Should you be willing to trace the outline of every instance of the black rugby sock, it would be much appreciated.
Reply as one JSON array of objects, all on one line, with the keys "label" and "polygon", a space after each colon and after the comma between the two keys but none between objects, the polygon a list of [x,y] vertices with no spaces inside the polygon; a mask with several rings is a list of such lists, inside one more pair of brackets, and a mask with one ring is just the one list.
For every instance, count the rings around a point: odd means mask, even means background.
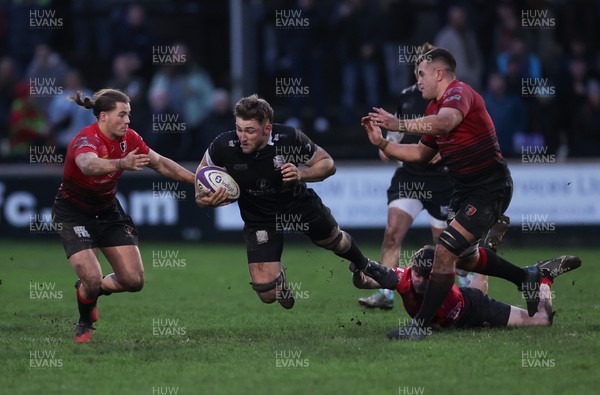
[{"label": "black rugby sock", "polygon": [[514,283],[519,288],[525,279],[525,270],[507,261],[500,257],[492,250],[488,248],[479,247],[479,258],[473,270],[478,273],[505,279]]},{"label": "black rugby sock", "polygon": [[352,237],[348,234],[347,234],[350,239],[350,246],[346,251],[341,253],[335,252],[335,254],[355,264],[358,269],[361,270],[367,266],[368,262],[368,258],[365,257]]},{"label": "black rugby sock", "polygon": [[79,290],[79,286],[77,289],[77,300],[78,308],[80,315],[79,322],[84,322],[90,324],[92,323],[92,311],[95,306],[97,301],[97,297],[92,299],[86,299],[81,296]]},{"label": "black rugby sock", "polygon": [[429,282],[426,290],[421,308],[418,314],[414,318],[418,325],[423,326],[427,326],[431,322],[439,308],[440,308],[451,289],[454,284],[455,277],[455,273],[436,273],[432,272],[430,275]]}]

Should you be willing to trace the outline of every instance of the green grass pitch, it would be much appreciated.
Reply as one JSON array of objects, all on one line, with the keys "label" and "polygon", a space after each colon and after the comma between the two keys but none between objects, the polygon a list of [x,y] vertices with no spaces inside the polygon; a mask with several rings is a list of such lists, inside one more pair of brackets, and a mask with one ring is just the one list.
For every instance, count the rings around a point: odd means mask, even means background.
[{"label": "green grass pitch", "polygon": [[[91,344],[73,344],[71,337],[77,315],[73,284],[76,279],[57,238],[56,242],[0,242],[0,300],[3,308],[0,323],[0,393],[5,394],[279,394],[543,394],[596,394],[599,387],[600,324],[599,249],[506,249],[500,254],[520,266],[565,253],[578,254],[584,266],[557,279],[553,287],[556,316],[552,328],[490,329],[440,332],[421,342],[390,342],[384,334],[408,318],[397,298],[394,311],[366,311],[359,306],[356,299],[371,292],[353,288],[346,263],[329,252],[310,245],[287,244],[284,254],[287,276],[300,297],[292,310],[261,303],[250,287],[243,243],[214,245],[141,242],[146,274],[146,286],[140,293],[105,296],[99,300],[100,317]],[[525,305],[515,286],[498,279],[490,279],[490,296],[514,305]],[[368,245],[363,248],[373,258],[379,257],[378,246]],[[109,266],[102,260],[105,274]]]}]

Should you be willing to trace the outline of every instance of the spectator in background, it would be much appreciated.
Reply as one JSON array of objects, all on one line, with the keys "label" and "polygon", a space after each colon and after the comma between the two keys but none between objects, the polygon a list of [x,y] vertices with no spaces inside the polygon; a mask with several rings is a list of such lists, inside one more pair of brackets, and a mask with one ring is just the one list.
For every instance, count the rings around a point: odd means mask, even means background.
[{"label": "spectator in background", "polygon": [[343,109],[342,122],[347,123],[356,122],[355,113],[357,109],[357,81],[363,81],[366,100],[366,107],[370,109],[380,102],[377,56],[378,52],[378,44],[381,40],[380,22],[377,15],[369,8],[364,0],[345,0],[338,6],[334,17],[340,53],[340,60],[342,67],[342,101]]},{"label": "spectator in background", "polygon": [[[151,103],[160,104],[164,98],[168,105],[179,118],[178,122],[184,122],[187,130],[183,137],[190,140],[181,147],[180,156],[172,155],[175,160],[192,159],[196,152],[191,145],[191,137],[200,132],[200,125],[212,109],[214,86],[210,75],[195,63],[188,50],[186,45],[180,43],[175,45],[180,60],[186,59],[183,63],[165,65],[154,75],[149,88]],[[164,110],[156,106],[150,110],[154,113]]]},{"label": "spectator in background", "polygon": [[[410,76],[413,71],[413,64],[409,62],[403,64],[400,61],[401,50],[408,47],[409,40],[415,23],[415,16],[414,8],[411,1],[407,0],[379,0],[380,12],[382,16],[383,32],[384,37],[383,50],[387,80],[386,85],[389,93],[395,100],[401,97],[403,89],[408,85],[411,80]],[[407,58],[411,55],[407,53]]]},{"label": "spectator in background", "polygon": [[135,122],[142,134],[150,127],[151,117],[149,114],[149,108],[147,98],[147,87],[145,81],[133,72],[139,68],[139,59],[134,54],[118,54],[113,60],[112,67],[112,76],[108,81],[106,85],[119,90],[126,94],[130,99],[131,106],[136,109],[131,117]]},{"label": "spectator in background", "polygon": [[152,48],[159,43],[152,28],[147,20],[144,8],[140,5],[135,3],[129,5],[122,20],[118,20],[112,30],[111,48],[114,55],[128,54],[137,58],[140,73],[146,78],[151,76],[152,70]]},{"label": "spectator in background", "polygon": [[571,156],[588,157],[597,157],[599,154],[598,148],[600,147],[600,82],[597,80],[590,80],[586,86],[586,101],[576,114],[577,114],[573,119],[573,126],[569,135],[571,140],[570,145],[570,150]]},{"label": "spectator in background", "polygon": [[15,98],[12,103],[9,118],[9,155],[13,160],[24,161],[29,158],[29,154],[30,146],[37,146],[48,145],[48,138],[49,132],[46,118],[44,113],[30,96],[30,85],[25,82],[20,82],[16,88]]},{"label": "spectator in background", "polygon": [[48,116],[48,120],[50,124],[52,140],[56,145],[61,154],[65,154],[68,144],[80,130],[92,123],[96,120],[92,113],[79,106],[74,106],[68,97],[75,97],[78,90],[85,96],[93,96],[93,91],[83,87],[81,73],[73,68],[66,73],[65,80],[65,85],[62,94],[54,96],[49,106]]},{"label": "spectator in background", "polygon": [[468,17],[466,8],[459,6],[451,6],[448,11],[448,20],[447,24],[436,36],[434,44],[436,47],[448,49],[455,57],[457,63],[456,78],[468,84],[476,90],[480,90],[483,70],[483,60],[477,44],[477,40],[468,22]]},{"label": "spectator in background", "polygon": [[561,112],[556,97],[548,96],[537,96],[531,105],[529,114],[531,119],[530,128],[533,134],[543,136],[544,145],[547,147],[549,154],[556,154],[557,161],[566,159],[567,153],[567,138],[564,132],[564,129],[559,126],[560,122]]},{"label": "spectator in background", "polygon": [[509,61],[516,61],[518,64],[521,78],[541,78],[541,63],[539,59],[535,54],[528,50],[526,43],[522,37],[516,36],[510,45],[508,50],[500,54],[497,59],[497,65],[498,69],[502,75],[508,75],[508,65]]},{"label": "spectator in background", "polygon": [[497,73],[492,73],[488,79],[487,89],[482,96],[486,104],[487,110],[495,126],[496,133],[501,150],[505,156],[511,156],[520,155],[520,149],[514,146],[514,136],[525,131],[527,123],[526,116],[526,108],[521,97],[507,92],[506,82],[501,74]]},{"label": "spectator in background", "polygon": [[229,92],[224,89],[215,89],[213,96],[213,107],[207,118],[204,120],[198,140],[198,144],[194,143],[194,147],[200,146],[203,151],[208,148],[208,147],[217,136],[221,133],[235,129],[235,123],[231,116],[231,98]]},{"label": "spectator in background", "polygon": [[84,58],[86,54],[93,52],[96,58],[100,58],[106,62],[111,56],[111,40],[107,39],[111,33],[110,17],[112,6],[110,2],[100,1],[78,0],[71,0],[71,15],[70,24],[73,28],[72,38],[74,39],[75,49],[79,57]]},{"label": "spectator in background", "polygon": [[[2,2],[3,6],[9,8],[8,25],[8,35],[10,55],[14,60],[19,70],[23,70],[30,63],[36,47],[41,44],[49,42],[54,31],[46,29],[36,29],[30,27],[31,19],[31,13],[41,12],[47,8],[42,1],[28,0],[18,1]],[[9,3],[8,6],[3,4]]]},{"label": "spectator in background", "polygon": [[327,103],[327,91],[325,83],[325,54],[327,43],[325,39],[328,35],[327,16],[322,6],[317,5],[315,0],[297,0],[297,7],[301,12],[302,18],[307,18],[309,25],[308,29],[289,29],[281,31],[285,59],[284,64],[288,65],[291,78],[302,78],[302,86],[309,87],[309,92],[306,98],[296,95],[291,96],[291,105],[292,117],[285,123],[294,127],[302,127],[301,120],[305,104],[309,104],[312,114],[314,131],[325,132],[329,129],[329,122],[325,115]]},{"label": "spectator in background", "polygon": [[15,67],[15,63],[11,57],[3,57],[0,61],[0,157],[4,157],[9,154],[8,133],[9,118],[11,109],[11,105],[15,97],[15,90],[17,85],[18,79],[17,73]]},{"label": "spectator in background", "polygon": [[34,95],[34,100],[38,108],[47,115],[49,106],[53,96],[63,88],[65,76],[67,72],[68,68],[67,64],[63,61],[59,54],[55,52],[46,44],[39,44],[35,49],[34,57],[27,69],[25,76],[34,92],[39,92]]},{"label": "spectator in background", "polygon": [[588,68],[585,59],[578,57],[570,59],[568,67],[568,73],[562,75],[562,80],[560,81],[556,91],[558,103],[561,110],[561,117],[559,126],[567,131],[567,135],[570,138],[578,132],[572,129],[573,125],[572,118],[574,114],[577,114],[584,104],[586,100],[587,93],[586,88],[588,80]]}]

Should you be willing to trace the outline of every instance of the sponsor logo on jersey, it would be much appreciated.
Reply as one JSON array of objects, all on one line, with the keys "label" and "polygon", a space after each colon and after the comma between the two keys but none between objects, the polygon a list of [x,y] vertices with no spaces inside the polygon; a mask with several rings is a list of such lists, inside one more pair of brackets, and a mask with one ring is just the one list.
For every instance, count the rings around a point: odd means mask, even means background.
[{"label": "sponsor logo on jersey", "polygon": [[471,216],[475,214],[477,210],[475,207],[469,204],[466,208],[465,211],[467,216]]}]

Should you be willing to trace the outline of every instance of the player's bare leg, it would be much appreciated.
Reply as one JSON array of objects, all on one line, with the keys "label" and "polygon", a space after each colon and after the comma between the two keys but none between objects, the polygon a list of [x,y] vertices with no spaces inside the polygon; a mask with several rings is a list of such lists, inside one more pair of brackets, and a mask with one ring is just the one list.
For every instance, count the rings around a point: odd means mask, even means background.
[{"label": "player's bare leg", "polygon": [[478,289],[485,295],[487,295],[489,286],[488,283],[488,276],[477,273],[474,273],[474,274],[470,283],[469,287],[472,288]]},{"label": "player's bare leg", "polygon": [[144,269],[140,252],[137,246],[133,245],[124,245],[122,246],[101,248],[101,250],[112,267],[114,272],[104,277],[102,281],[102,290],[107,293],[130,292],[136,292],[142,290],[144,283]]},{"label": "player's bare leg", "polygon": [[252,287],[255,291],[263,303],[269,304],[278,301],[285,309],[291,309],[295,302],[293,290],[289,288],[285,280],[285,273],[283,265],[279,262],[255,262],[249,264],[249,270],[252,281]]},{"label": "player's bare leg", "polygon": [[540,300],[537,310],[533,317],[530,317],[527,310],[512,306],[511,309],[507,325],[508,327],[529,326],[550,326],[552,323],[554,314],[552,310],[552,293],[548,284],[541,284],[539,292]]},{"label": "player's bare leg", "polygon": [[76,284],[77,303],[80,316],[75,330],[74,341],[81,343],[90,341],[93,329],[92,323],[97,320],[97,311],[96,307],[97,299],[101,287],[102,279],[101,267],[97,257],[97,249],[87,249],[75,253],[68,258],[79,279]]}]

